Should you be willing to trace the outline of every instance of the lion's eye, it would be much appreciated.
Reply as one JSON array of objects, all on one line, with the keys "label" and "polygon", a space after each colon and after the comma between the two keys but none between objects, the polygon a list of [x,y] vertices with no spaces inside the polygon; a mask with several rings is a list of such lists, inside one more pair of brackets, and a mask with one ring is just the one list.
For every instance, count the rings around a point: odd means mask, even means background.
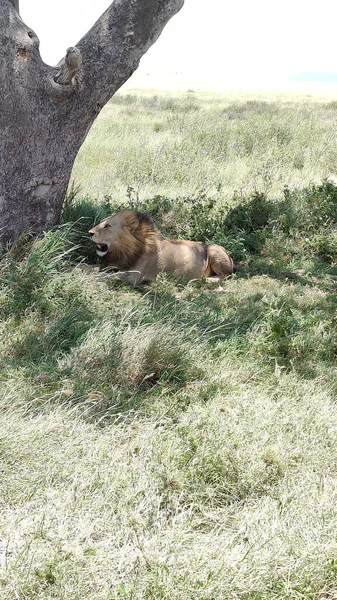
[{"label": "lion's eye", "polygon": [[104,228],[108,228],[111,226],[109,224],[105,224]]}]

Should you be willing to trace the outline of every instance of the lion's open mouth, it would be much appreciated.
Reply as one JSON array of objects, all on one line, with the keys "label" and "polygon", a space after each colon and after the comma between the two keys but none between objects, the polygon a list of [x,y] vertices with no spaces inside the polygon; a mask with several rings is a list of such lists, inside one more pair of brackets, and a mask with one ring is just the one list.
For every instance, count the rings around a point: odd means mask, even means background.
[{"label": "lion's open mouth", "polygon": [[107,252],[108,250],[108,245],[106,244],[96,244],[97,248],[97,250],[101,251],[102,252]]},{"label": "lion's open mouth", "polygon": [[107,254],[108,250],[109,249],[107,244],[96,244],[96,252],[99,257],[103,257]]}]

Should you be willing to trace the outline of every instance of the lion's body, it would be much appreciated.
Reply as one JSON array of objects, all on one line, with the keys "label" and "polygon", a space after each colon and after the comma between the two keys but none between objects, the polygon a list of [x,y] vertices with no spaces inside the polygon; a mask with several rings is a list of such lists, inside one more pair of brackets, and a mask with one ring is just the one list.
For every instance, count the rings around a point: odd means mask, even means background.
[{"label": "lion's body", "polygon": [[108,218],[89,231],[93,242],[97,243],[97,254],[105,259],[105,263],[110,266],[114,266],[123,271],[123,279],[131,283],[137,283],[144,280],[154,280],[159,272],[165,272],[173,274],[186,276],[189,280],[202,277],[223,279],[233,273],[233,261],[221,245],[181,240],[169,240],[163,239],[159,231],[148,215],[130,210],[124,210]]}]

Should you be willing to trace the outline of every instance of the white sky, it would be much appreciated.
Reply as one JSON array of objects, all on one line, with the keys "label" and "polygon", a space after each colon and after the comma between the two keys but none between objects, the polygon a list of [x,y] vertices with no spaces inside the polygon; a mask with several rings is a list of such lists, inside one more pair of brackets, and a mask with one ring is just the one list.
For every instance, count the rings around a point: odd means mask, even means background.
[{"label": "white sky", "polygon": [[[280,83],[289,77],[302,71],[319,72],[337,72],[336,29],[337,3],[332,0],[321,0],[315,3],[308,0],[217,0],[186,0],[183,9],[169,22],[162,35],[142,60],[140,68],[148,73],[159,73],[178,72],[184,74],[195,74],[242,86],[256,82],[271,82]],[[42,58],[49,64],[56,64],[64,54],[67,47],[76,44],[111,2],[111,0],[59,0],[53,3],[42,0],[20,0],[21,15],[26,24],[32,27],[40,38]]]}]

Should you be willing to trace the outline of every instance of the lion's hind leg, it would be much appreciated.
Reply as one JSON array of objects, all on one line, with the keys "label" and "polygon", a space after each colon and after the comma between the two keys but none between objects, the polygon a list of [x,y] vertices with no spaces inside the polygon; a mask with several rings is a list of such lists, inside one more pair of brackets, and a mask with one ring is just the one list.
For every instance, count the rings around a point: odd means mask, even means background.
[{"label": "lion's hind leg", "polygon": [[209,267],[211,271],[210,276],[211,280],[214,276],[214,280],[219,279],[223,279],[233,274],[234,268],[234,264],[232,258],[228,255],[226,251],[222,246],[215,244],[209,244],[207,248],[209,261]]}]

